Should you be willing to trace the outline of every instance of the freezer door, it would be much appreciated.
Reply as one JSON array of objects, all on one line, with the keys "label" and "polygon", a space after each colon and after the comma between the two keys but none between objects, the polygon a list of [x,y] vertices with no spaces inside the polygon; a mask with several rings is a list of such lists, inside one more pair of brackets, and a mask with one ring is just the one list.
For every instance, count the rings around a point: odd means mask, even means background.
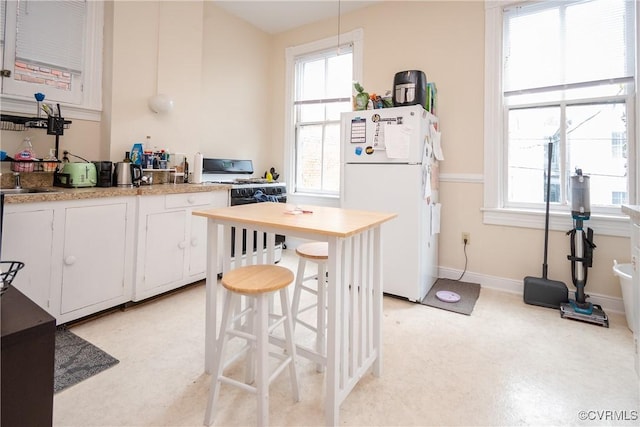
[{"label": "freezer door", "polygon": [[433,116],[429,115],[420,105],[412,106],[341,113],[341,136],[343,155],[343,163],[381,163],[416,164],[422,161],[425,138],[429,127],[429,122]]},{"label": "freezer door", "polygon": [[431,234],[431,224],[430,207],[423,198],[421,165],[407,165],[385,164],[381,165],[361,164],[345,164],[343,170],[344,176],[342,196],[342,204],[344,208],[398,213],[398,217],[382,225],[383,235],[383,291],[389,294],[404,297],[412,301],[421,301],[437,278],[437,234]]}]

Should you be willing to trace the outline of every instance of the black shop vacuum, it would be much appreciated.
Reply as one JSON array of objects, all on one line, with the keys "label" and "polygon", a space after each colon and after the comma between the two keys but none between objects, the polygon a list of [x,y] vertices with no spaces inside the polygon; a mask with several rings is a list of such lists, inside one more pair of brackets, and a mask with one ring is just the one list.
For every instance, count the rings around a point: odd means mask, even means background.
[{"label": "black shop vacuum", "polygon": [[542,277],[538,277],[528,276],[524,278],[524,289],[523,298],[525,303],[535,305],[556,309],[560,308],[561,304],[568,302],[568,289],[564,282],[548,279],[547,274],[548,267],[547,262],[549,223],[550,185],[551,177],[551,166],[552,160],[553,142],[548,142],[548,149],[546,191],[546,206],[545,225],[544,248],[544,256],[542,268]]},{"label": "black shop vacuum", "polygon": [[602,326],[609,327],[608,317],[600,306],[587,301],[588,296],[585,291],[588,269],[592,266],[593,250],[597,247],[593,242],[593,230],[588,227],[584,231],[584,222],[590,218],[590,198],[589,177],[583,175],[581,169],[576,169],[576,175],[571,177],[571,191],[572,215],[574,228],[567,233],[571,240],[571,252],[567,258],[571,263],[573,284],[576,288],[575,298],[561,304],[560,309],[561,317],[582,321]]}]

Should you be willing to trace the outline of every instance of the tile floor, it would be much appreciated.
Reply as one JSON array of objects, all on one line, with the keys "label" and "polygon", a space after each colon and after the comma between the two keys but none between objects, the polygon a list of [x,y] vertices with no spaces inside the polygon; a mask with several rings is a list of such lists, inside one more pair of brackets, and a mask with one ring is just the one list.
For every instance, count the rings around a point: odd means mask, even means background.
[{"label": "tile floor", "polygon": [[[632,335],[622,314],[610,313],[610,329],[560,318],[557,311],[524,304],[521,296],[483,288],[471,317],[388,297],[384,298],[384,346],[382,378],[365,375],[341,406],[340,421],[343,426],[582,425],[638,425],[639,385],[633,366]],[[203,372],[204,287],[202,283],[169,296],[72,326],[71,330],[119,359],[119,365],[54,395],[54,426],[202,426],[211,377]],[[312,362],[300,358],[298,365],[302,401],[293,404],[287,373],[283,373],[271,386],[270,421],[272,425],[293,426],[323,426],[323,375],[317,373]],[[255,396],[223,384],[215,426],[255,425]],[[285,250],[282,264],[295,271],[296,257]],[[580,420],[581,411],[587,411],[588,420]]]}]

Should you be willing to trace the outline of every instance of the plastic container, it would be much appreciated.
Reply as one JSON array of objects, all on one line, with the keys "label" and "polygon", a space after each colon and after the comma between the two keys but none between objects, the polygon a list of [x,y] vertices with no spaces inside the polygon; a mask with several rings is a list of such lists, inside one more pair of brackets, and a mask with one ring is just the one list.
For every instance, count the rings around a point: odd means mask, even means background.
[{"label": "plastic container", "polygon": [[32,161],[35,157],[31,141],[29,137],[25,137],[18,151],[15,153],[14,158],[15,161],[12,164],[12,171],[17,172],[34,172],[34,165]]},{"label": "plastic container", "polygon": [[142,165],[144,151],[142,143],[135,143],[132,148],[130,155],[131,162],[138,165]]},{"label": "plastic container", "polygon": [[622,292],[622,296],[625,312],[628,327],[633,333],[634,329],[633,287],[633,283],[632,279],[633,269],[632,264],[618,264],[616,260],[614,260],[613,271],[614,275],[618,276]]}]

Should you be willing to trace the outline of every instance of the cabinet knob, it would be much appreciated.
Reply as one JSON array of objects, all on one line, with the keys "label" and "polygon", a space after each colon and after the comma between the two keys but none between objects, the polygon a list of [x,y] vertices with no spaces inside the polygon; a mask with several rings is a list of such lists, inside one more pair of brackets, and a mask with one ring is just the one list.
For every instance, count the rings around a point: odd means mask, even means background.
[{"label": "cabinet knob", "polygon": [[191,246],[193,247],[198,246],[198,239],[197,237],[193,237],[191,240]]},{"label": "cabinet knob", "polygon": [[64,261],[65,263],[65,265],[73,265],[76,261],[76,257],[71,255],[69,256],[67,256]]},{"label": "cabinet knob", "polygon": [[196,198],[193,196],[189,196],[187,199],[188,203],[190,204],[194,204],[196,202]]},{"label": "cabinet knob", "polygon": [[185,249],[187,245],[186,242],[183,241],[179,243],[178,246],[181,249]]}]

